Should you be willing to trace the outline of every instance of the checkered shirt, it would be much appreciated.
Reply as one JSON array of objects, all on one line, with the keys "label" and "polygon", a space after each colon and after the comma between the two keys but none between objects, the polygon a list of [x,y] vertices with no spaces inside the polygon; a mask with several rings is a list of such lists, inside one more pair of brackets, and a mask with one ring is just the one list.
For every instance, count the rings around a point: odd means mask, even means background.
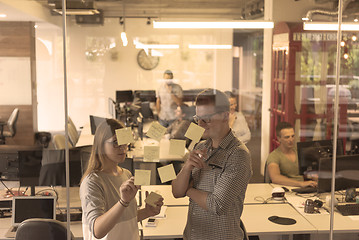
[{"label": "checkered shirt", "polygon": [[232,240],[243,239],[244,233],[240,226],[240,219],[243,209],[243,205],[246,189],[252,174],[250,153],[246,146],[234,136],[232,131],[220,142],[218,149],[211,150],[212,142],[210,139],[196,145],[196,149],[207,149],[206,167],[202,169],[193,168],[192,173],[192,177],[194,181],[193,188],[208,192],[207,203],[208,210],[203,209],[190,198],[187,224],[184,233],[184,239],[199,240],[203,239],[207,240],[228,239]]}]

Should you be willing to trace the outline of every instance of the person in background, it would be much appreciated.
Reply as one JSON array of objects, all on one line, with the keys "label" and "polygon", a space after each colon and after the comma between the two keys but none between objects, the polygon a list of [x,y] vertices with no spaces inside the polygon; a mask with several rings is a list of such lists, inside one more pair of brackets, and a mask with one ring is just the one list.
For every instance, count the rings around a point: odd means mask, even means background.
[{"label": "person in background", "polygon": [[159,122],[162,126],[167,127],[174,121],[176,120],[176,116],[175,112],[176,108],[182,104],[182,95],[183,97],[182,89],[180,85],[173,82],[173,72],[167,69],[164,73],[163,77],[165,81],[161,84],[156,92],[156,98],[157,96],[156,104],[156,108],[158,115]]},{"label": "person in background", "polygon": [[298,161],[297,152],[295,148],[295,134],[293,126],[287,122],[280,122],[276,127],[276,132],[277,138],[280,144],[278,148],[277,148],[269,154],[266,164],[267,164],[267,170],[270,178],[273,183],[278,184],[290,186],[300,187],[313,186],[313,187],[317,186],[317,181],[304,181],[303,176],[299,174],[299,168]]},{"label": "person in background", "polygon": [[188,139],[184,136],[191,122],[190,119],[192,118],[188,116],[189,112],[189,106],[182,104],[182,105],[177,107],[176,111],[176,120],[173,122],[171,124],[167,129],[166,134],[169,134],[169,138],[172,139],[179,139],[186,140]]},{"label": "person in background", "polygon": [[137,221],[140,221],[144,219],[158,214],[163,204],[163,198],[156,202],[156,208],[146,204],[145,208],[138,210],[135,198],[136,193],[140,187],[134,184],[134,178],[128,170],[117,166],[125,160],[127,151],[127,144],[122,145],[118,145],[115,133],[116,129],[124,128],[124,124],[114,119],[107,119],[98,126],[95,134],[93,147],[87,169],[82,178],[80,189],[80,195],[83,215],[82,213],[83,235],[85,240],[93,239],[120,240],[118,239],[129,240],[140,239]]},{"label": "person in background", "polygon": [[247,239],[245,230],[240,218],[243,210],[243,205],[246,189],[252,174],[250,153],[245,145],[235,137],[229,126],[229,101],[226,94],[218,90],[212,89],[206,89],[199,94],[196,99],[196,114],[194,117],[195,122],[205,129],[202,138],[206,139],[196,145],[194,149],[189,155],[176,179],[172,181],[172,192],[175,198],[179,198],[187,196],[190,198],[187,223],[184,232],[183,239],[201,240],[202,239]]},{"label": "person in background", "polygon": [[226,93],[229,98],[230,105],[229,124],[230,127],[234,133],[236,137],[246,144],[247,143],[248,143],[251,138],[251,133],[246,120],[242,112],[238,111],[237,110],[237,100],[236,96],[232,92],[226,91]]}]

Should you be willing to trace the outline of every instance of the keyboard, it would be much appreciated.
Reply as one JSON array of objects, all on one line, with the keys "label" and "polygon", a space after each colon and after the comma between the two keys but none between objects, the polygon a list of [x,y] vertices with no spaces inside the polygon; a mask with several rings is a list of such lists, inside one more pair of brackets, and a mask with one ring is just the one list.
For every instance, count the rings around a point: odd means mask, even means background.
[{"label": "keyboard", "polygon": [[336,206],[337,210],[344,216],[357,215],[359,215],[359,204],[342,204],[344,205],[340,205]]},{"label": "keyboard", "polygon": [[290,191],[292,191],[298,193],[313,193],[317,192],[318,188],[317,190],[317,187],[307,186],[306,187],[294,188]]}]

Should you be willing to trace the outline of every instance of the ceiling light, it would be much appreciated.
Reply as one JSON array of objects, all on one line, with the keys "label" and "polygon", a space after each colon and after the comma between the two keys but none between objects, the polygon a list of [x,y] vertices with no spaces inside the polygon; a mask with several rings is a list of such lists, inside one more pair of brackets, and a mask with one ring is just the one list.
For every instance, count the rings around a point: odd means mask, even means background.
[{"label": "ceiling light", "polygon": [[7,15],[5,14],[0,14],[0,17],[3,18],[7,17]]},{"label": "ceiling light", "polygon": [[355,35],[352,36],[352,41],[356,41],[357,40],[357,36]]},{"label": "ceiling light", "polygon": [[[96,9],[67,9],[66,11],[66,15],[93,15],[101,13]],[[53,11],[59,13],[61,16],[62,14],[62,9],[53,9]]]},{"label": "ceiling light", "polygon": [[196,29],[200,28],[213,29],[218,28],[239,29],[257,29],[272,28],[274,27],[274,23],[270,21],[241,21],[219,22],[171,22],[157,21],[153,21],[153,27],[156,28],[185,28]]},{"label": "ceiling light", "polygon": [[343,56],[344,59],[348,59],[349,57],[348,53],[345,53]]},{"label": "ceiling light", "polygon": [[127,46],[128,44],[127,36],[125,32],[121,32],[121,38],[123,45],[123,46]]},{"label": "ceiling light", "polygon": [[359,21],[357,17],[356,19],[355,17],[354,22],[358,22]]},{"label": "ceiling light", "polygon": [[139,49],[179,49],[179,45],[175,44],[144,44],[137,42],[139,43],[135,44],[136,48]]},{"label": "ceiling light", "polygon": [[[306,30],[314,30],[333,31],[338,31],[338,25],[337,23],[325,22],[304,22],[303,29]],[[359,31],[359,24],[347,23],[342,23],[341,28],[342,31]]]},{"label": "ceiling light", "polygon": [[195,44],[190,44],[187,46],[191,49],[232,49],[232,45],[211,45]]},{"label": "ceiling light", "polygon": [[345,45],[345,41],[341,41],[340,46],[344,47]]}]

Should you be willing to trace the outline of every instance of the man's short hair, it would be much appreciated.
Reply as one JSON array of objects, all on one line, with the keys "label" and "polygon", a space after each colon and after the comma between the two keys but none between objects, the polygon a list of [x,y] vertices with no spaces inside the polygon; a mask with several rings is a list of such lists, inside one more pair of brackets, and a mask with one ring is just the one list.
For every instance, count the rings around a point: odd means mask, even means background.
[{"label": "man's short hair", "polygon": [[294,129],[293,125],[288,122],[279,122],[276,127],[276,134],[278,138],[280,135],[281,130],[284,129]]},{"label": "man's short hair", "polygon": [[226,94],[218,90],[209,88],[204,90],[197,95],[196,100],[195,102],[196,106],[206,105],[210,105],[215,106],[215,111],[218,112],[226,112],[230,110],[230,106],[228,98]]},{"label": "man's short hair", "polygon": [[171,70],[167,70],[164,72],[164,76],[166,74],[170,76],[170,79],[173,79],[173,74]]}]

